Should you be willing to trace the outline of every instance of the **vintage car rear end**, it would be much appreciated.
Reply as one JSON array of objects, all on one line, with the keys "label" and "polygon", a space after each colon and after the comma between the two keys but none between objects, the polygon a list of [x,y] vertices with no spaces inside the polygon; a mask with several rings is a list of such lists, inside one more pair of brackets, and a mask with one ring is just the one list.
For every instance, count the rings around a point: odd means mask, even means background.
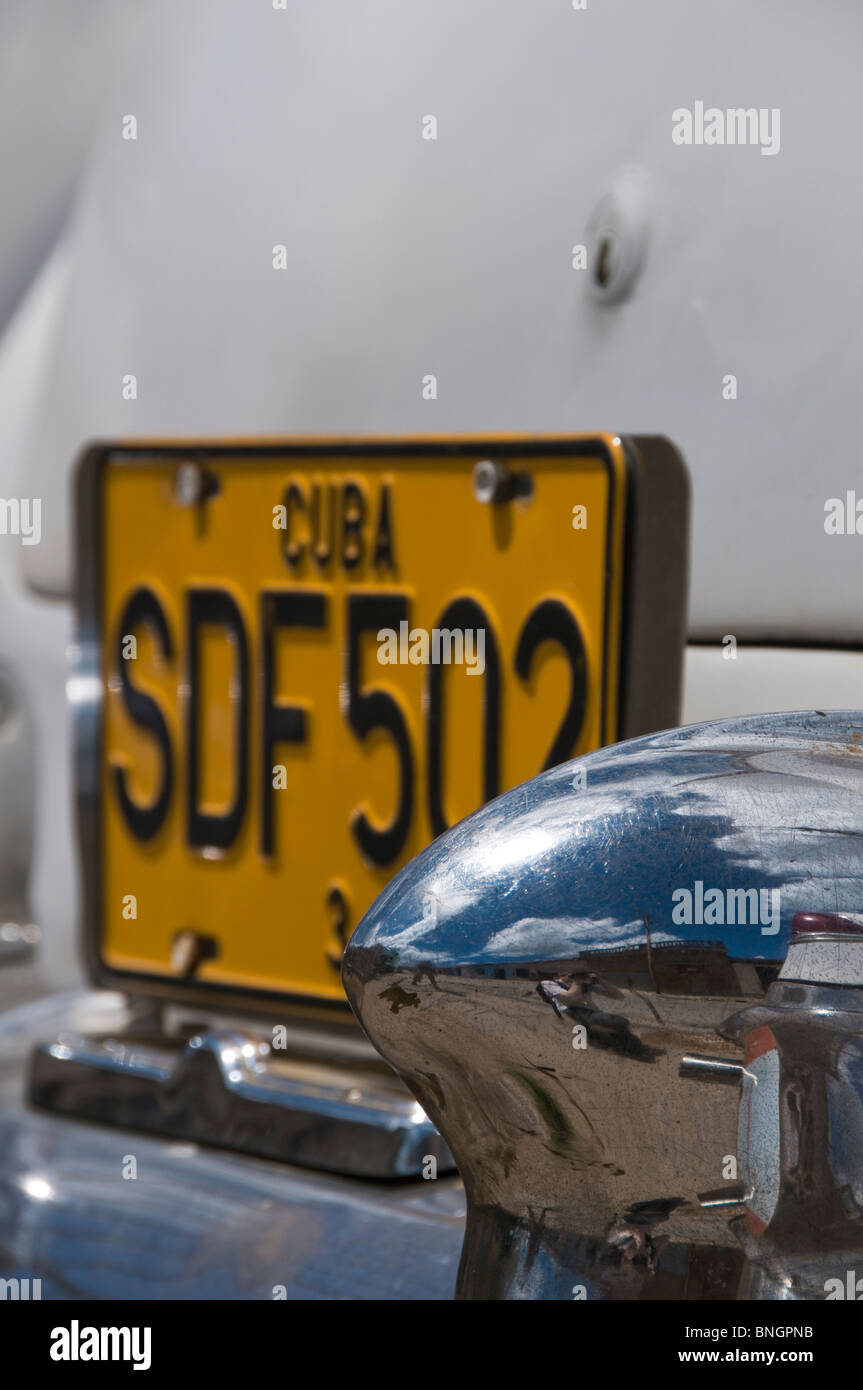
[{"label": "vintage car rear end", "polygon": [[80,83],[61,83],[70,33],[51,0],[10,11],[1,96],[21,138],[0,148],[12,213],[0,277],[0,658],[9,688],[0,734],[0,1278],[5,1298],[358,1299],[817,1300],[859,1267],[858,863],[860,691],[856,480],[860,199],[855,67],[863,19],[850,8],[595,4],[441,3],[432,16],[389,4],[331,5],[90,6]]}]

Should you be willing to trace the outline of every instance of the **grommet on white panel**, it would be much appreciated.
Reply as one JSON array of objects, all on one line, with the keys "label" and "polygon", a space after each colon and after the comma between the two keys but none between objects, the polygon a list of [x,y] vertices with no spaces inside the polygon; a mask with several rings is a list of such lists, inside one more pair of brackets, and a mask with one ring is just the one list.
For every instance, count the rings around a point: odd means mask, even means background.
[{"label": "grommet on white panel", "polygon": [[652,185],[646,170],[628,165],[619,172],[609,189],[598,202],[588,222],[587,235],[589,281],[593,297],[607,303],[618,303],[629,295],[643,267],[650,235],[653,207]]}]

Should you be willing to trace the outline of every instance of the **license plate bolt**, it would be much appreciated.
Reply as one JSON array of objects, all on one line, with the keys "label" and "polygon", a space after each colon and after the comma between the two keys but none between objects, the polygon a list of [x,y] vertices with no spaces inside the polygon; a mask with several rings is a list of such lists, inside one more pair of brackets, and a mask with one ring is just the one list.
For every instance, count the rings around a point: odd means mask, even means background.
[{"label": "license plate bolt", "polygon": [[507,500],[511,494],[511,480],[509,470],[500,460],[482,459],[475,464],[472,476],[472,485],[475,499],[483,504],[498,503]]},{"label": "license plate bolt", "polygon": [[189,507],[199,505],[220,491],[217,478],[205,470],[197,460],[184,460],[178,464],[174,480],[174,498],[181,505]]}]

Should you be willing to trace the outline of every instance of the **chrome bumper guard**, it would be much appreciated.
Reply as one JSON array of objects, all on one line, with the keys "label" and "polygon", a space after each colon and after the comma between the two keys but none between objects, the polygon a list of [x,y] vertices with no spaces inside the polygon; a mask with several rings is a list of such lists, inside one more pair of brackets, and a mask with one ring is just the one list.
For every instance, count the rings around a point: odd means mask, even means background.
[{"label": "chrome bumper guard", "polygon": [[149,1036],[135,1032],[90,1038],[68,1032],[34,1049],[30,1056],[27,1090],[29,1103],[56,1114],[222,1148],[339,1174],[369,1178],[401,1178],[419,1175],[434,1161],[434,1175],[453,1169],[450,1152],[421,1107],[393,1074],[376,1060],[345,1056],[336,1060],[280,1051],[251,1029],[209,1027],[178,1038],[159,1032]]}]

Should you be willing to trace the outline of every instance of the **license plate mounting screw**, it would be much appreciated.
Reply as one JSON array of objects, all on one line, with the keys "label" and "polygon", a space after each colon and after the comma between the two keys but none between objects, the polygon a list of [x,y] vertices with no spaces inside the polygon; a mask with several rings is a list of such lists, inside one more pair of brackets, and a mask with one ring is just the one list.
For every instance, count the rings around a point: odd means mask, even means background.
[{"label": "license plate mounting screw", "polygon": [[178,465],[174,480],[174,495],[177,502],[184,506],[195,506],[201,504],[219,491],[218,479],[195,460],[183,460]]},{"label": "license plate mounting screw", "polygon": [[472,477],[473,492],[476,500],[484,504],[497,503],[507,500],[511,494],[511,478],[506,465],[498,460],[484,459],[477,462],[474,467]]}]

